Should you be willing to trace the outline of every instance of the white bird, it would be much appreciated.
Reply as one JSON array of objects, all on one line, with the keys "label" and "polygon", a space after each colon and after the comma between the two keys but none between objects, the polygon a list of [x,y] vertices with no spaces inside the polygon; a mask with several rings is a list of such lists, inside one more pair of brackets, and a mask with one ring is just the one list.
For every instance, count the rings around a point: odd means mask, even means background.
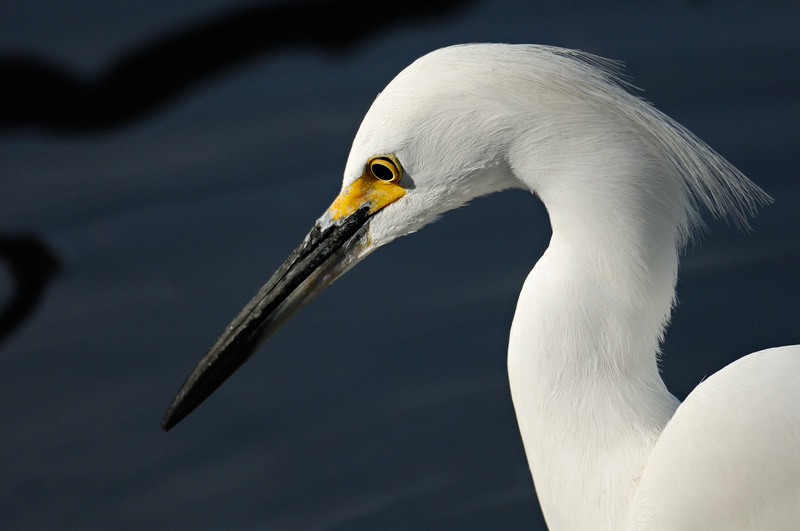
[{"label": "white bird", "polygon": [[511,188],[529,189],[545,203],[553,229],[550,244],[525,281],[510,332],[508,367],[512,397],[530,469],[546,521],[551,530],[787,530],[800,528],[800,346],[774,348],[743,357],[702,382],[681,404],[666,388],[658,372],[659,347],[674,303],[679,252],[700,224],[701,207],[746,227],[748,216],[769,199],[756,185],[690,132],[631,93],[617,75],[617,64],[585,53],[545,46],[478,44],[445,48],[420,58],[399,74],[374,101],[356,135],[344,173],[342,191],[295,252],[231,324],[189,377],[164,418],[164,430],[174,426],[231,375],[295,310],[373,250],[484,194]]}]

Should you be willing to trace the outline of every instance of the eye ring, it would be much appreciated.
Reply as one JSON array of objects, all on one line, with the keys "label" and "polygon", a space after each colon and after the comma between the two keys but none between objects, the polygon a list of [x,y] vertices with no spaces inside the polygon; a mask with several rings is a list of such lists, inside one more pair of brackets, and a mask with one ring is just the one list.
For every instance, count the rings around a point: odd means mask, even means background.
[{"label": "eye ring", "polygon": [[371,175],[376,179],[384,183],[393,183],[399,181],[402,176],[402,170],[400,164],[393,155],[380,155],[371,158],[367,163],[367,167]]}]

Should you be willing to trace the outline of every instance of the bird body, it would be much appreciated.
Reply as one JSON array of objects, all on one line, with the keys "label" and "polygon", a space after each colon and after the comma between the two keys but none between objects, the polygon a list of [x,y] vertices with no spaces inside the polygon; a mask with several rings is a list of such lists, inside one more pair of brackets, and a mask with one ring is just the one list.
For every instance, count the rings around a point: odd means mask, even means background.
[{"label": "bird body", "polygon": [[553,229],[550,245],[523,285],[511,330],[508,353],[510,387],[525,450],[545,518],[553,531],[575,530],[736,529],[793,529],[800,520],[800,415],[800,347],[786,347],[749,355],[701,383],[682,405],[669,393],[659,375],[658,354],[674,302],[680,250],[700,225],[701,206],[740,225],[769,197],[697,137],[625,89],[613,63],[585,53],[543,46],[478,44],[443,48],[420,59],[400,73],[375,100],[356,135],[344,172],[342,192],[298,249],[221,336],[180,391],[162,424],[167,430],[217,388],[294,311],[374,249],[413,231],[479,196],[509,188],[529,189],[545,203]]},{"label": "bird body", "polygon": [[800,346],[769,349],[745,356],[722,369],[697,386],[680,406],[662,433],[650,454],[632,505],[629,530],[640,531],[723,529],[732,531],[796,529],[800,520],[800,417],[797,407],[800,402]]}]

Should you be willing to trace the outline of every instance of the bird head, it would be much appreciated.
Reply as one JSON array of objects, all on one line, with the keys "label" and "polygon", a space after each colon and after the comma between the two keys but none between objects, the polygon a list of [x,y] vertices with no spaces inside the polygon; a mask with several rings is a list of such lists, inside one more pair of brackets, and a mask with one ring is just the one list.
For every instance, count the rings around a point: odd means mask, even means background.
[{"label": "bird head", "polygon": [[520,186],[509,166],[507,154],[512,138],[509,124],[513,122],[507,103],[492,96],[491,77],[475,68],[475,63],[447,48],[421,58],[402,71],[377,97],[365,116],[353,142],[344,173],[342,194],[346,194],[351,186],[358,188],[375,176],[398,191],[369,221],[368,234],[375,248],[437,219],[446,211],[462,206],[473,198],[507,188]]}]

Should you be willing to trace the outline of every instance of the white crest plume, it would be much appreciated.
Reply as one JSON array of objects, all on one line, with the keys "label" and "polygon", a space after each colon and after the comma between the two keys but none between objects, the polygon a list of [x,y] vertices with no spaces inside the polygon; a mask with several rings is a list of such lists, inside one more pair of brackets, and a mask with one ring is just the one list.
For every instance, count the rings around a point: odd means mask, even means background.
[{"label": "white crest plume", "polygon": [[536,49],[551,52],[554,57],[564,57],[575,62],[575,76],[571,80],[593,97],[606,103],[625,116],[639,124],[643,132],[649,135],[662,154],[675,168],[692,194],[692,208],[688,213],[689,230],[703,225],[697,202],[707,208],[715,218],[731,218],[738,228],[749,229],[748,217],[755,215],[758,207],[771,202],[771,198],[740,171],[690,131],[634,93],[638,88],[626,80],[623,71],[623,63],[580,51],[553,47],[529,46]]}]

